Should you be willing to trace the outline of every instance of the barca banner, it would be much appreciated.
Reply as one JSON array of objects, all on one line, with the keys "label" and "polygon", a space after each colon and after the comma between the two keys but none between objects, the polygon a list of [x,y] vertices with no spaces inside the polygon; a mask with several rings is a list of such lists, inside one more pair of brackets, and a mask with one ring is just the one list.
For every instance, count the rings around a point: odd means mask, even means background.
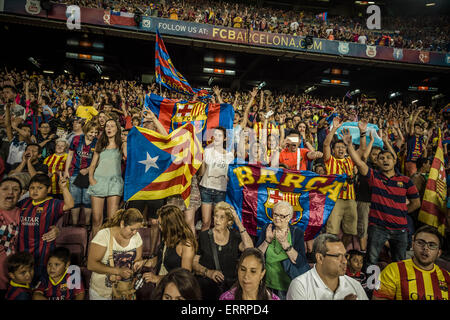
[{"label": "barca banner", "polygon": [[438,147],[429,173],[429,177],[426,186],[425,192],[423,197],[422,204],[418,217],[418,220],[428,225],[436,227],[442,235],[445,235],[447,208],[446,204],[447,196],[446,176],[442,138],[441,132],[439,128],[439,136]]},{"label": "barca banner", "polygon": [[201,166],[203,149],[200,142],[196,137],[192,124],[188,123],[166,136],[160,135],[159,133],[140,127],[133,127],[130,131],[127,138],[127,163],[124,188],[124,200],[150,200],[163,199],[171,195],[181,195],[187,208],[189,206],[191,181],[193,176]]},{"label": "barca banner", "polygon": [[205,97],[209,96],[207,90],[193,89],[181,73],[176,70],[171,60],[167,50],[158,29],[156,32],[155,55],[155,66],[156,82],[159,84],[164,85],[167,89],[176,91],[180,93],[193,96],[192,95],[196,94],[200,97]]},{"label": "barca banner", "polygon": [[228,130],[233,130],[234,110],[231,104],[207,104],[201,101],[192,101],[168,99],[152,93],[151,95],[146,95],[144,106],[150,109],[156,116],[167,131],[171,132],[187,123],[191,123],[194,125],[198,139],[205,141],[210,140],[208,136],[213,128],[220,126]]},{"label": "barca banner", "polygon": [[347,175],[329,175],[321,176],[310,171],[298,171],[247,164],[230,164],[228,173],[227,196],[226,201],[234,206],[249,234],[258,236],[264,225],[272,221],[272,207],[279,201],[287,201],[294,207],[294,214],[290,223],[300,228],[305,232],[304,237],[307,241],[315,238],[326,223],[333,209],[338,196],[345,181]]}]

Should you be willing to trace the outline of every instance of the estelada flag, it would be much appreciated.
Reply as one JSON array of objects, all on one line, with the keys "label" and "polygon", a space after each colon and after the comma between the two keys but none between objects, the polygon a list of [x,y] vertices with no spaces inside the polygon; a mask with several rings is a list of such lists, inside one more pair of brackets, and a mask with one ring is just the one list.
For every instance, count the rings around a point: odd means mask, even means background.
[{"label": "estelada flag", "polygon": [[418,220],[428,225],[436,227],[443,236],[445,234],[446,212],[447,214],[446,202],[447,194],[446,175],[441,131],[439,128],[439,138],[437,150],[429,173],[429,176],[424,194],[421,208],[419,213]]},{"label": "estelada flag", "polygon": [[191,86],[186,79],[181,73],[177,71],[172,62],[161,36],[157,28],[156,34],[155,53],[155,67],[156,83],[160,84],[170,90],[173,90],[180,93],[193,96],[195,93],[200,97],[206,97],[204,98],[211,97],[206,90],[195,89],[191,87]]},{"label": "estelada flag", "polygon": [[273,220],[272,215],[272,209],[278,201],[287,201],[293,206],[294,214],[290,224],[300,228],[305,232],[303,237],[307,241],[315,238],[326,223],[333,209],[338,196],[345,181],[347,175],[329,175],[321,176],[310,171],[297,171],[279,168],[274,168],[248,164],[230,164],[228,169],[227,202],[233,205],[248,233],[257,237],[265,225]]},{"label": "estelada flag", "polygon": [[130,131],[127,138],[127,162],[124,189],[124,201],[137,200],[152,200],[163,199],[172,195],[181,195],[184,200],[186,207],[189,207],[191,182],[193,176],[201,166],[203,149],[200,142],[194,133],[194,128],[192,124],[188,123],[169,134],[165,136],[153,131],[140,127],[133,127]]},{"label": "estelada flag", "polygon": [[221,126],[227,130],[227,136],[232,134],[234,115],[234,110],[231,104],[208,104],[201,101],[193,101],[169,99],[152,93],[151,95],[146,95],[145,99],[144,106],[152,111],[159,120],[167,132],[171,132],[187,123],[192,123],[196,129],[197,136],[199,140],[204,141],[209,140],[212,129]]}]

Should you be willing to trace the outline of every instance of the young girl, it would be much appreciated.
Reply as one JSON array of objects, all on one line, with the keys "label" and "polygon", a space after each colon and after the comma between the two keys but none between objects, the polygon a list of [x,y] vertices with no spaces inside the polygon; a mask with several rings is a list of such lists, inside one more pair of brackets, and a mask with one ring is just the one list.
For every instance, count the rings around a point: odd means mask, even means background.
[{"label": "young girl", "polygon": [[202,231],[210,229],[212,209],[213,205],[219,202],[224,201],[226,197],[228,165],[234,160],[233,153],[227,152],[224,148],[224,143],[226,140],[226,131],[223,127],[218,127],[214,130],[213,141],[205,150],[203,163],[199,174],[202,178],[200,184],[200,191],[202,202],[201,210],[202,212]]},{"label": "young girl", "polygon": [[102,224],[104,201],[107,200],[107,211],[108,219],[112,217],[114,213],[118,210],[120,199],[123,193],[123,188],[124,182],[121,173],[121,162],[123,155],[126,159],[126,143],[122,143],[121,132],[120,125],[113,119],[108,119],[105,124],[105,130],[98,141],[89,171],[89,181],[90,185],[88,189],[88,193],[91,197],[93,214],[92,221],[93,238]]}]

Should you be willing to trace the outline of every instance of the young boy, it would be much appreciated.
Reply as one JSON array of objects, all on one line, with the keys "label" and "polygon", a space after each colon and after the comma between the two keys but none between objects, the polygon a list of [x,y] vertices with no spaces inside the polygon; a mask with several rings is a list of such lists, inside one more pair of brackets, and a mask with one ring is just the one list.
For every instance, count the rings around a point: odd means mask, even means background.
[{"label": "young boy", "polygon": [[19,233],[18,250],[30,252],[33,256],[35,260],[35,281],[45,274],[45,269],[50,251],[54,249],[54,242],[47,242],[47,238],[42,236],[49,231],[51,226],[55,225],[59,219],[63,216],[64,212],[70,210],[74,205],[74,201],[67,187],[67,178],[64,178],[59,172],[59,185],[62,190],[64,201],[47,197],[51,190],[51,181],[47,174],[37,174],[30,180],[29,189],[30,197],[22,200],[17,204],[21,208]]},{"label": "young boy", "polygon": [[367,285],[367,278],[366,274],[362,271],[364,260],[364,254],[361,252],[357,250],[350,250],[347,252],[348,258],[346,275],[358,281],[367,293],[368,292]]},{"label": "young boy", "polygon": [[34,261],[33,257],[30,253],[26,252],[18,252],[8,257],[7,262],[8,275],[10,279],[10,281],[5,297],[6,300],[31,300],[32,296],[32,291],[30,285],[32,281],[34,273]]},{"label": "young boy", "polygon": [[71,282],[70,275],[68,273],[68,269],[70,265],[70,252],[67,248],[59,247],[51,252],[47,265],[47,270],[48,276],[42,277],[40,282],[33,293],[33,300],[84,300],[84,287],[81,280],[81,274],[78,288],[71,288],[71,285],[76,285]]},{"label": "young boy", "polygon": [[66,140],[60,138],[56,140],[55,153],[50,155],[44,160],[44,164],[48,166],[48,173],[51,178],[51,188],[52,186],[51,195],[52,197],[58,199],[62,199],[62,191],[59,187],[58,180],[59,176],[59,172],[64,172],[65,168],[66,160],[68,155],[67,152],[68,144]]}]

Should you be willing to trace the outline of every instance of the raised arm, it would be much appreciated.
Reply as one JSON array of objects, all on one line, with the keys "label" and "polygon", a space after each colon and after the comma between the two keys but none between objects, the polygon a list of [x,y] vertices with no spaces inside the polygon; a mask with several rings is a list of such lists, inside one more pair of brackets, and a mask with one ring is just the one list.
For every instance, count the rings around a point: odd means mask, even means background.
[{"label": "raised arm", "polygon": [[218,86],[214,86],[213,89],[213,91],[216,96],[219,103],[222,104],[224,103],[221,96],[221,90]]},{"label": "raised arm", "polygon": [[392,153],[393,156],[395,161],[397,161],[397,155],[395,151],[389,141],[388,135],[383,133],[385,132],[381,129],[379,131],[380,138],[381,137],[384,144],[388,150],[388,151]]},{"label": "raised arm", "polygon": [[362,160],[366,162],[369,157],[370,154],[373,146],[374,140],[375,140],[373,135],[373,131],[371,131],[370,134],[370,140],[369,144],[364,151],[362,156]]},{"label": "raised arm", "polygon": [[9,142],[10,142],[13,140],[13,136],[11,122],[11,116],[10,105],[8,102],[5,107],[5,121],[6,131]]},{"label": "raised arm", "polygon": [[161,124],[159,120],[150,109],[146,109],[144,112],[146,120],[147,119],[149,119],[155,123],[157,130],[160,134],[165,136],[169,134],[168,133],[162,124]]},{"label": "raised arm", "polygon": [[368,172],[369,169],[367,165],[361,158],[357,151],[354,149],[352,141],[352,137],[349,130],[348,129],[344,129],[341,133],[343,142],[347,145],[347,149],[349,154],[351,158],[358,168],[358,170],[362,175],[366,176]]},{"label": "raised arm", "polygon": [[323,156],[324,162],[326,162],[330,159],[331,155],[331,143],[335,134],[338,129],[342,124],[342,123],[338,118],[334,118],[333,121],[333,127],[328,134],[325,139],[323,145]]},{"label": "raised arm", "polygon": [[409,134],[412,135],[414,134],[414,126],[420,113],[420,112],[425,108],[421,106],[416,112],[417,113],[414,113],[409,129]]},{"label": "raised arm", "polygon": [[256,87],[250,92],[251,97],[245,109],[243,117],[240,124],[242,129],[246,127],[247,125],[250,109],[255,98],[257,94],[258,89]]}]

